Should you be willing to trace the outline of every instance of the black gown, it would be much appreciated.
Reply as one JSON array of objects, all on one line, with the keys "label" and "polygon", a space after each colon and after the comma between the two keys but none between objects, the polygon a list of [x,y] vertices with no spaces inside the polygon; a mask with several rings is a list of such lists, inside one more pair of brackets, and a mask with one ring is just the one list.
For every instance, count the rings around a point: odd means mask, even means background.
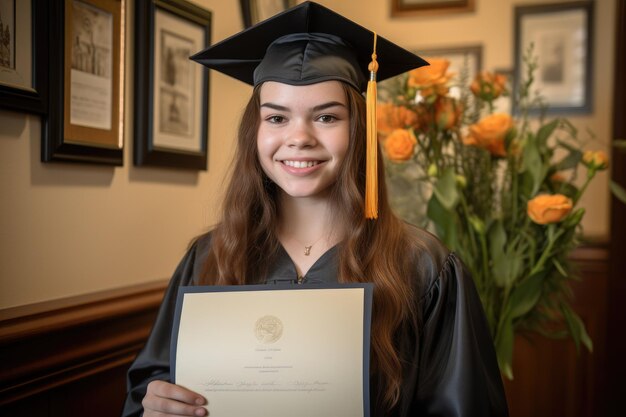
[{"label": "black gown", "polygon": [[[389,416],[400,417],[427,416],[508,416],[507,405],[493,345],[481,304],[472,279],[459,259],[447,251],[440,242],[426,232],[420,231],[424,247],[416,256],[414,281],[421,295],[415,299],[422,314],[422,324],[416,335],[409,325],[397,332],[396,344],[405,367],[400,400],[392,412],[381,411],[375,400],[376,382],[371,380],[371,414],[375,417]],[[170,339],[178,286],[197,285],[210,243],[210,235],[205,235],[193,244],[177,268],[166,292],[154,326],[145,346],[127,372],[128,393],[123,412],[123,417],[140,416],[143,412],[141,402],[145,394],[147,385],[152,380],[170,380]],[[338,265],[335,246],[319,258],[304,277],[306,283],[337,283]],[[292,282],[297,278],[296,269],[285,250],[281,247],[276,262],[269,272],[267,283]]]}]

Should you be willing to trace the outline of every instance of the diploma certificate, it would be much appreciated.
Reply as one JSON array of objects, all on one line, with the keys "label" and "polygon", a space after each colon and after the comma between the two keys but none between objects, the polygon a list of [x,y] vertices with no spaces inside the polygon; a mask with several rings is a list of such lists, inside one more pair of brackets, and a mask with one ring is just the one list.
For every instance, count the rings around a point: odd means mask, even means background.
[{"label": "diploma certificate", "polygon": [[242,417],[251,416],[296,417],[321,416],[344,417],[369,417],[369,350],[372,284],[338,284],[334,285],[290,285],[181,287],[178,295],[172,339],[171,360],[174,382],[206,397],[210,417]]}]

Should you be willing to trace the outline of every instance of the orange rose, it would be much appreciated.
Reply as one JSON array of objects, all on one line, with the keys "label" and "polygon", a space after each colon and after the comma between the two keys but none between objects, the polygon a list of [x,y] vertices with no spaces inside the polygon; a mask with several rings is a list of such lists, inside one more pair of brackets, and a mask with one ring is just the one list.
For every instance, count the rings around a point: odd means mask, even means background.
[{"label": "orange rose", "polygon": [[448,90],[447,84],[454,74],[447,71],[450,63],[447,59],[439,58],[428,59],[430,65],[418,68],[409,72],[407,83],[408,88],[417,88],[423,97],[427,97],[434,94],[441,95],[447,94]]},{"label": "orange rose", "polygon": [[443,130],[447,130],[458,124],[461,114],[461,105],[454,100],[448,97],[440,97],[435,103],[435,120],[439,128]]},{"label": "orange rose", "polygon": [[469,126],[469,135],[463,138],[463,143],[467,145],[480,147],[488,150],[493,155],[502,157],[506,156],[505,143],[506,136],[513,126],[513,120],[508,114],[500,113],[494,113],[482,119],[477,123]]},{"label": "orange rose", "polygon": [[403,106],[397,106],[391,103],[380,103],[377,107],[377,127],[379,132],[383,134],[388,134],[396,129],[401,129],[409,127],[416,127],[418,122],[418,117],[415,112]]},{"label": "orange rose", "polygon": [[553,194],[555,195],[543,194],[545,195],[540,195],[528,201],[527,208],[527,213],[533,222],[544,225],[561,221],[571,212],[573,205],[571,199],[561,194]]},{"label": "orange rose", "polygon": [[507,77],[501,74],[493,73],[485,71],[476,76],[470,87],[471,90],[474,95],[486,101],[491,101],[498,97],[506,91],[506,87]]},{"label": "orange rose", "polygon": [[602,151],[585,151],[582,160],[584,165],[590,169],[597,170],[603,170],[607,169],[609,165],[609,161],[608,157],[606,153]]},{"label": "orange rose", "polygon": [[404,129],[396,129],[387,137],[384,143],[384,149],[389,159],[393,161],[406,161],[413,155],[415,146],[417,141],[412,131]]}]

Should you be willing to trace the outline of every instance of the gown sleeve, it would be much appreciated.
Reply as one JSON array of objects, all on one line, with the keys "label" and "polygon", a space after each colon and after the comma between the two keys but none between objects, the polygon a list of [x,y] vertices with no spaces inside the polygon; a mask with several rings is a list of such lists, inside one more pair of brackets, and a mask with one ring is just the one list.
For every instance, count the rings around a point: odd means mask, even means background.
[{"label": "gown sleeve", "polygon": [[206,238],[200,238],[190,248],[178,266],[165,293],[155,322],[149,337],[144,347],[140,352],[129,369],[127,375],[127,395],[121,417],[141,416],[143,412],[142,401],[146,393],[148,383],[154,380],[160,380],[171,381],[170,372],[170,341],[177,294],[180,286],[192,285],[194,279],[198,276],[203,264],[202,260],[206,252]]},{"label": "gown sleeve", "polygon": [[418,359],[414,404],[419,416],[508,416],[508,408],[492,339],[478,294],[471,277],[460,260],[452,253],[447,256],[437,278],[427,286],[421,301],[423,322],[417,353]]}]

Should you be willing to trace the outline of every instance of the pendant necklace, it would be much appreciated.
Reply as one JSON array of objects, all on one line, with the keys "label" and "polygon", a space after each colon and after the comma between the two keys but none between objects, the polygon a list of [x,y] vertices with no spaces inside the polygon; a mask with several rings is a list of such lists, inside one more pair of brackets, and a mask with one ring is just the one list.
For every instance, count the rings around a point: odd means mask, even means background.
[{"label": "pendant necklace", "polygon": [[295,240],[303,246],[304,246],[304,255],[309,257],[313,246],[321,240],[324,235],[322,235],[315,241],[309,245],[306,245],[297,239],[294,238],[294,241]]}]

